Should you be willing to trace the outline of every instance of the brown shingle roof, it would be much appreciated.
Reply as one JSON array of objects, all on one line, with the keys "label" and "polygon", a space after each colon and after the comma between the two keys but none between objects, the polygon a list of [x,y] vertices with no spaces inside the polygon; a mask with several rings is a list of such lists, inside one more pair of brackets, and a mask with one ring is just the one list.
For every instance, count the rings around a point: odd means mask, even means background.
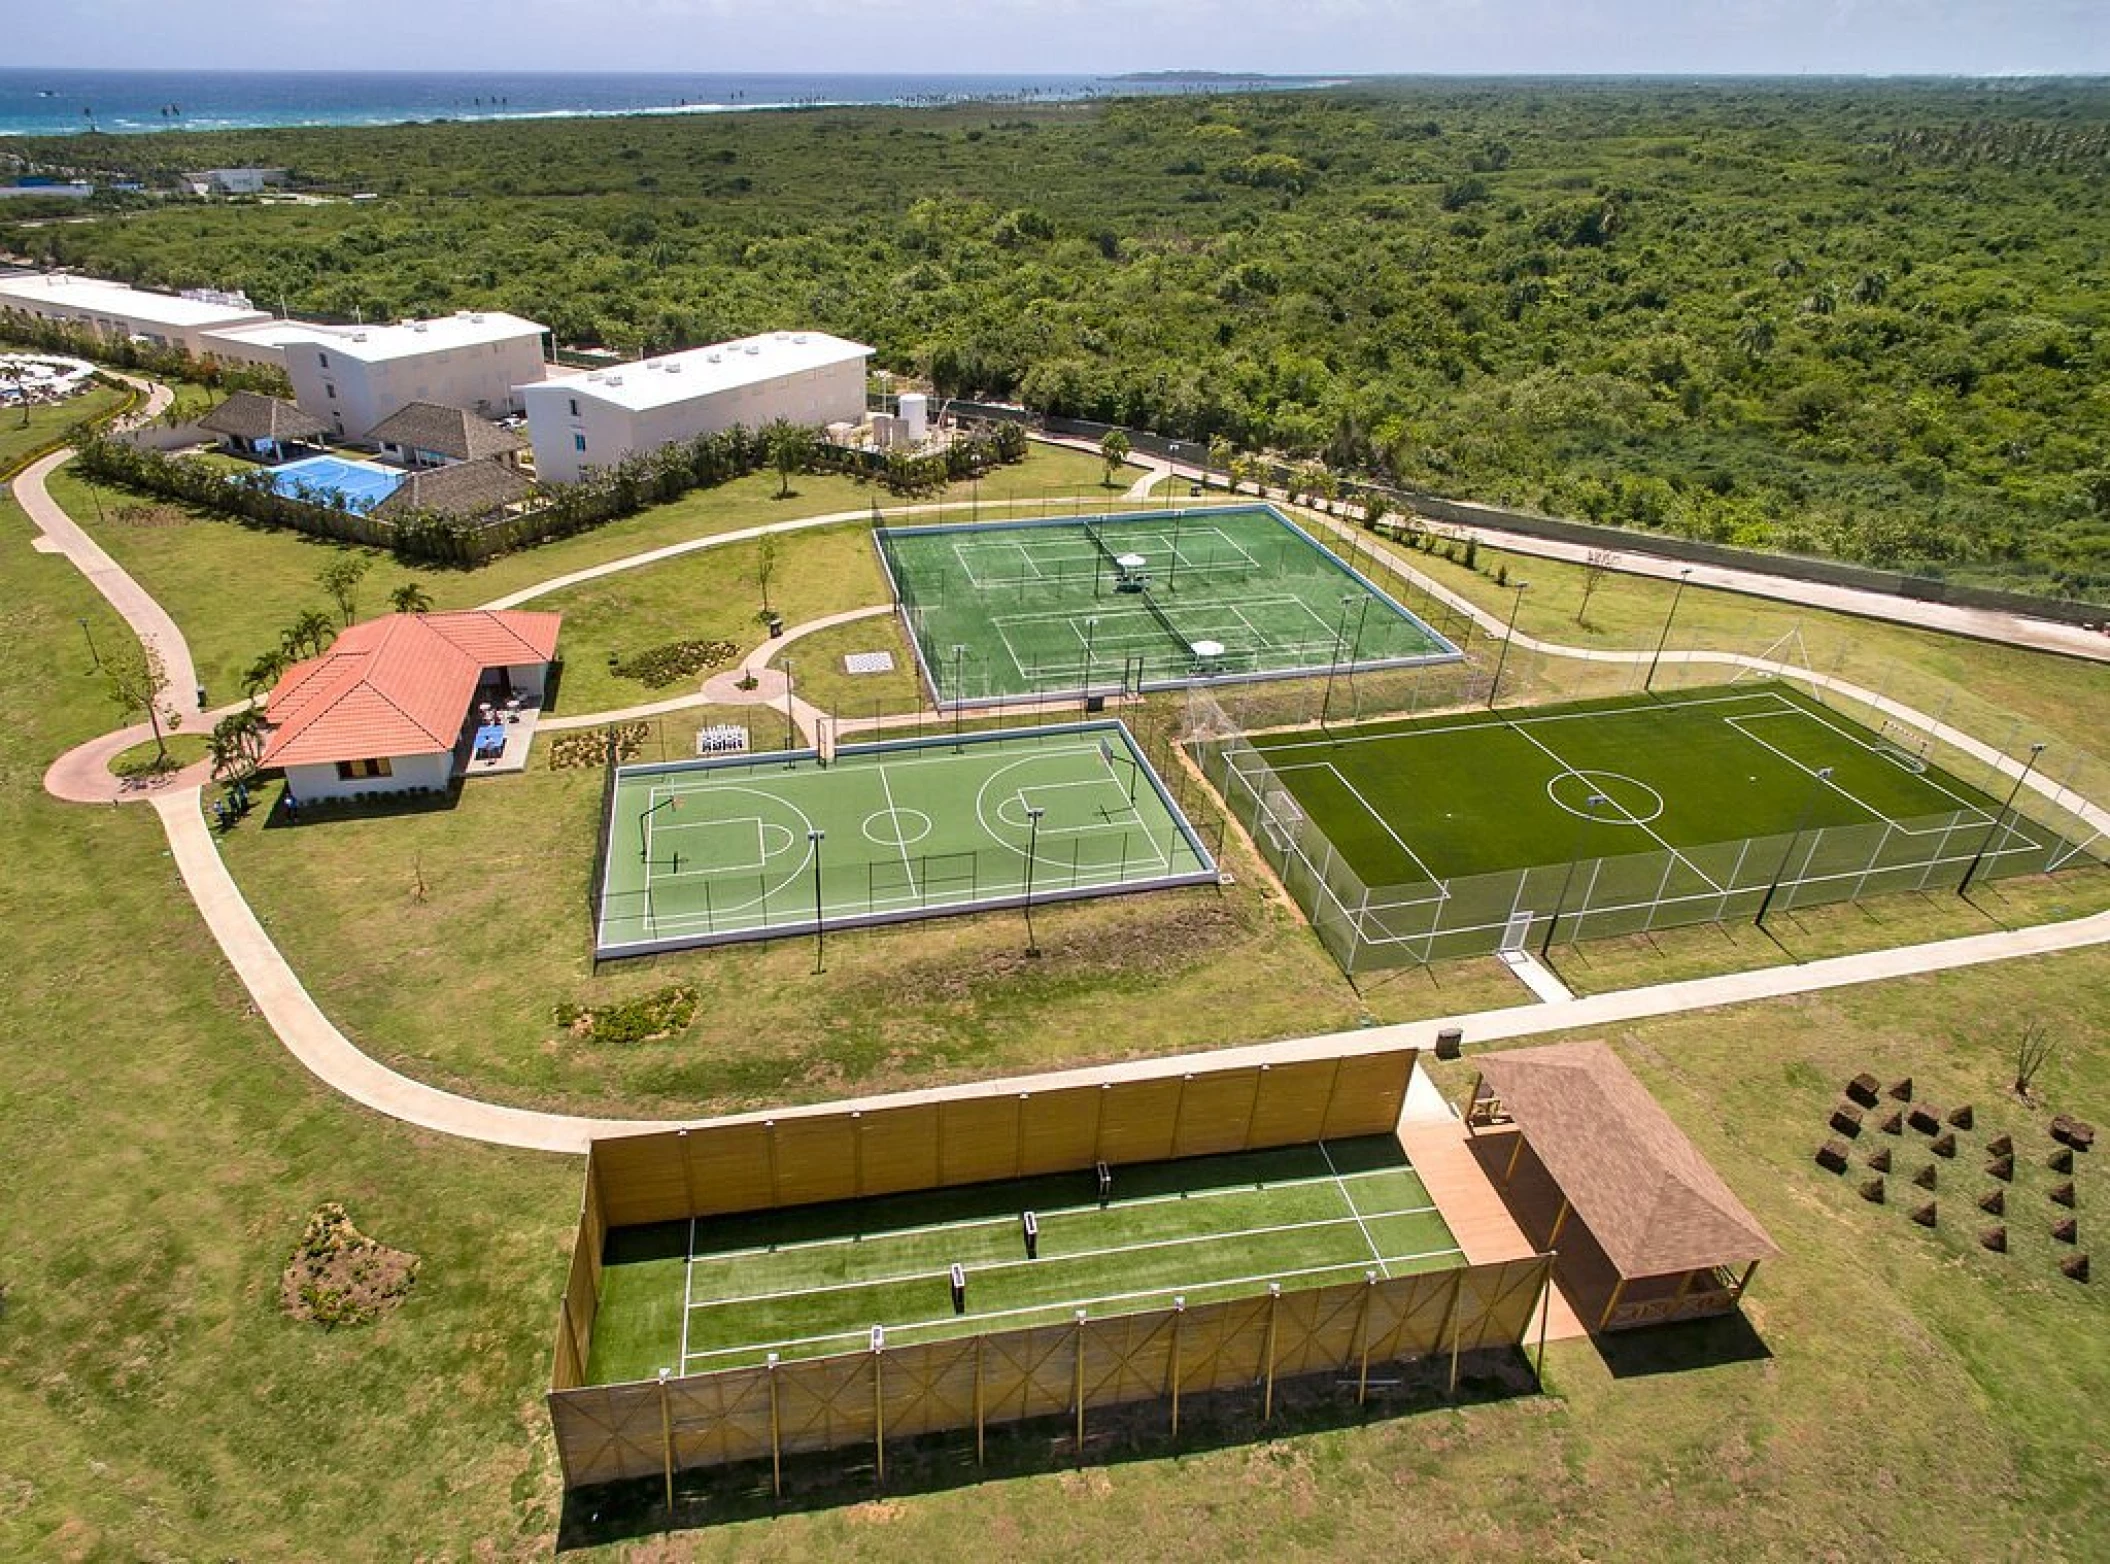
[{"label": "brown shingle roof", "polygon": [[1592,1041],[1485,1054],[1478,1062],[1481,1073],[1622,1277],[1638,1278],[1760,1259],[1780,1252],[1767,1233],[1628,1068],[1604,1043]]},{"label": "brown shingle roof", "polygon": [[349,627],[323,656],[298,663],[282,676],[265,705],[271,731],[261,763],[270,766],[396,757],[452,750],[484,669],[549,661],[553,658],[562,616],[549,612],[472,610],[430,615],[390,615]]},{"label": "brown shingle roof", "polygon": [[364,438],[370,442],[438,453],[463,462],[502,456],[525,448],[526,441],[466,409],[414,400],[368,431]]},{"label": "brown shingle roof", "polygon": [[198,427],[211,432],[242,440],[301,441],[326,435],[326,423],[307,414],[290,401],[240,390],[232,394],[198,420]]},{"label": "brown shingle roof", "polygon": [[387,520],[412,511],[426,511],[472,519],[482,519],[522,500],[532,492],[532,484],[515,470],[494,461],[482,460],[429,469],[413,470],[393,492],[372,508],[371,515]]}]

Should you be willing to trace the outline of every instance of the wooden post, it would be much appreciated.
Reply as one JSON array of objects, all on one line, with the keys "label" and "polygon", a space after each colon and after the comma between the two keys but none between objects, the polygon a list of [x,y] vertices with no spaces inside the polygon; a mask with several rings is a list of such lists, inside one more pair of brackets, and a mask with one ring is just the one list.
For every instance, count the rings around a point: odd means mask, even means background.
[{"label": "wooden post", "polygon": [[1356,1332],[1359,1367],[1357,1397],[1358,1406],[1366,1402],[1369,1373],[1370,1350],[1369,1319],[1378,1277],[1374,1270],[1365,1272],[1365,1288],[1360,1299]]},{"label": "wooden post", "polygon": [[1739,1305],[1743,1295],[1759,1264],[1759,1260],[1754,1260],[1748,1263],[1746,1270],[1736,1285],[1734,1296]]},{"label": "wooden post", "polygon": [[1271,1420],[1276,1364],[1276,1351],[1278,1332],[1278,1315],[1281,1293],[1280,1283],[1270,1282],[1268,1290],[1268,1305],[1265,1336],[1265,1375],[1263,1409],[1263,1422]]},{"label": "wooden post", "polygon": [[1026,1125],[1031,1093],[1018,1093],[1014,1154],[1014,1175],[1022,1177],[1026,1166]]},{"label": "wooden post", "polygon": [[781,1203],[777,1146],[777,1128],[774,1120],[765,1120],[764,1125],[771,1204],[775,1206]]},{"label": "wooden post", "polygon": [[688,1214],[692,1219],[699,1211],[688,1139],[690,1132],[687,1127],[677,1130],[677,1153],[681,1160],[685,1192],[688,1208]]},{"label": "wooden post", "polygon": [[780,1417],[777,1373],[780,1361],[779,1353],[769,1352],[766,1359],[768,1398],[769,1403],[773,1496],[780,1499],[782,1495]]},{"label": "wooden post", "polygon": [[852,1110],[850,1117],[850,1126],[853,1143],[853,1186],[855,1194],[861,1199],[865,1194],[864,1137],[863,1115],[861,1110]]},{"label": "wooden post", "polygon": [[1463,1307],[1463,1295],[1468,1268],[1459,1268],[1456,1273],[1449,1323],[1451,1336],[1450,1366],[1447,1395],[1455,1396],[1462,1337]]},{"label": "wooden post", "polygon": [[1557,1251],[1549,1250],[1545,1258],[1541,1288],[1539,1335],[1534,1370],[1535,1385],[1543,1392],[1543,1363],[1555,1286],[1554,1273],[1557,1262]]},{"label": "wooden post", "polygon": [[1674,1296],[1673,1302],[1681,1302],[1689,1295],[1694,1278],[1698,1273],[1697,1267],[1686,1271],[1683,1275],[1679,1286]]},{"label": "wooden post", "polygon": [[1114,1084],[1110,1082],[1102,1082],[1096,1103],[1094,1134],[1094,1160],[1105,1160],[1104,1137],[1106,1105]]},{"label": "wooden post", "polygon": [[1075,1352],[1074,1385],[1076,1455],[1081,1465],[1085,1436],[1085,1333],[1086,1311],[1080,1308],[1075,1313]]},{"label": "wooden post", "polygon": [[1525,1145],[1525,1138],[1521,1130],[1518,1130],[1510,1159],[1506,1165],[1501,1186],[1506,1190],[1511,1185]]},{"label": "wooden post", "polygon": [[1266,1063],[1261,1063],[1257,1068],[1254,1078],[1254,1086],[1240,1140],[1240,1150],[1251,1149],[1252,1135],[1262,1092],[1271,1067]]},{"label": "wooden post", "polygon": [[1182,1142],[1184,1102],[1188,1086],[1193,1079],[1192,1073],[1183,1073],[1177,1090],[1172,1121],[1172,1131],[1170,1156],[1179,1157]]},{"label": "wooden post", "polygon": [[1548,1249],[1556,1245],[1571,1210],[1570,1203],[1564,1192],[1561,1204],[1547,1242]]},{"label": "wooden post", "polygon": [[1605,1328],[1621,1300],[1626,1284],[1626,1278],[1621,1277],[1617,1282],[1600,1317],[1597,1329],[1601,1331]]},{"label": "wooden post", "polygon": [[1333,1121],[1335,1103],[1345,1062],[1344,1058],[1337,1056],[1334,1062],[1334,1070],[1329,1085],[1326,1101],[1318,1131],[1312,1138],[1322,1140],[1327,1139],[1327,1131]]},{"label": "wooden post", "polygon": [[1478,1107],[1485,1084],[1484,1074],[1476,1071],[1473,1087],[1467,1098],[1467,1109],[1464,1116],[1464,1121],[1470,1138],[1476,1138],[1477,1132],[1476,1120],[1478,1113]]},{"label": "wooden post", "polygon": [[885,1482],[884,1419],[882,1360],[884,1345],[884,1327],[873,1326],[870,1349],[874,1416],[875,1420],[875,1469],[877,1485],[883,1490]]},{"label": "wooden post", "polygon": [[946,1102],[941,1099],[936,1109],[937,1177],[936,1182],[939,1187],[945,1187],[948,1182],[946,1175],[946,1150],[947,1146],[946,1127]]},{"label": "wooden post", "polygon": [[1186,1303],[1184,1295],[1174,1295],[1171,1326],[1170,1362],[1171,1437],[1176,1443],[1179,1431],[1181,1382],[1181,1336]]},{"label": "wooden post", "polygon": [[976,1439],[976,1454],[978,1466],[985,1464],[985,1397],[984,1358],[985,1338],[979,1335],[975,1338],[974,1353],[973,1397]]},{"label": "wooden post", "polygon": [[665,1505],[670,1517],[674,1508],[674,1451],[672,1434],[670,1401],[668,1385],[669,1370],[663,1367],[658,1370],[658,1389],[662,1426]]}]

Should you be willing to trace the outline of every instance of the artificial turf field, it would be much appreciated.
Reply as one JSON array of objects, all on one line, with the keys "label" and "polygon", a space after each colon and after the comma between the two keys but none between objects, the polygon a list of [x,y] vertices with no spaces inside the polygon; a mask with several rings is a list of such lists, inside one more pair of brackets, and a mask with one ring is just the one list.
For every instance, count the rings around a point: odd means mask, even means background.
[{"label": "artificial turf field", "polygon": [[830,765],[811,753],[623,767],[613,783],[596,949],[602,957],[812,931],[817,917],[832,928],[1013,904],[1026,897],[1049,900],[1212,880],[1214,863],[1122,724],[1107,722],[842,747]]},{"label": "artificial turf field", "polygon": [[[876,1324],[898,1345],[1069,1320],[1077,1309],[1108,1315],[1258,1293],[1277,1281],[1287,1290],[1461,1265],[1465,1258],[1394,1137],[1374,1136],[1266,1150],[1115,1167],[1110,1198],[1102,1205],[1093,1171],[616,1230],[610,1234],[588,1381],[607,1383],[760,1364],[771,1350],[789,1359],[862,1349]],[[966,1313],[953,1313],[948,1271],[956,1263],[967,1273]],[[1038,1259],[1027,1258],[1021,1224],[1028,1210],[1039,1224]]]},{"label": "artificial turf field", "polygon": [[1313,732],[1254,734],[1247,741],[1366,886],[1399,886],[1622,855],[1658,853],[1755,838],[1891,822],[1949,835],[1967,856],[1993,823],[2002,802],[1787,686],[1765,683],[1520,710],[1456,715]]},{"label": "artificial turf field", "polygon": [[[1202,678],[1233,679],[1456,660],[1457,649],[1272,507],[1249,505],[1013,524],[878,529],[876,539],[928,679],[941,704],[1163,687]],[[1221,649],[1203,656],[1195,648],[1211,642]]]}]

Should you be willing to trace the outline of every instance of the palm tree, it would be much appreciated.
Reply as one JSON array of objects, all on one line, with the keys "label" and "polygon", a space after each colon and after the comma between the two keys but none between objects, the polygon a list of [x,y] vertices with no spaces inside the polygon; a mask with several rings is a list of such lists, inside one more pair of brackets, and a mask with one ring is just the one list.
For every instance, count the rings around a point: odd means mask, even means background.
[{"label": "palm tree", "polygon": [[1855,303],[1865,305],[1881,303],[1887,294],[1891,279],[1887,270],[1877,269],[1862,274],[1853,285],[1850,296]]},{"label": "palm tree", "polygon": [[391,591],[390,600],[393,611],[403,614],[422,614],[431,611],[432,603],[429,594],[420,582],[411,579],[399,585]]},{"label": "palm tree", "polygon": [[335,628],[329,614],[318,609],[310,608],[302,611],[291,625],[282,631],[282,641],[288,653],[296,656],[305,651],[310,655],[320,655],[334,636]]},{"label": "palm tree", "polygon": [[1123,430],[1116,428],[1109,430],[1100,442],[1100,455],[1106,471],[1104,486],[1111,488],[1114,484],[1116,475],[1131,453],[1131,442]]},{"label": "palm tree", "polygon": [[273,648],[259,656],[244,673],[243,682],[246,693],[253,696],[274,686],[290,665],[291,660],[286,651]]},{"label": "palm tree", "polygon": [[1736,334],[1736,346],[1754,363],[1764,362],[1775,346],[1776,332],[1771,321],[1762,317],[1756,317],[1747,321]]}]

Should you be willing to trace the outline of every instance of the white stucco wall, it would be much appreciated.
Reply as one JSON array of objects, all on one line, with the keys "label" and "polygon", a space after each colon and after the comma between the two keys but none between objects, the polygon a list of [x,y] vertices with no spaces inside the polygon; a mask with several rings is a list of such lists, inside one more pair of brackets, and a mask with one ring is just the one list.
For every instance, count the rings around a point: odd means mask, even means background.
[{"label": "white stucco wall", "polygon": [[292,798],[301,803],[412,791],[419,788],[444,791],[451,783],[454,756],[450,751],[431,754],[389,757],[392,775],[348,780],[339,778],[335,764],[288,765],[284,771]]},{"label": "white stucco wall", "polygon": [[357,341],[335,342],[325,339],[285,347],[286,368],[299,406],[311,415],[328,420],[342,439],[355,440],[413,400],[464,408],[493,418],[521,408],[514,387],[541,381],[546,371],[539,333],[494,342],[435,347],[433,351],[368,362],[353,356]]}]

